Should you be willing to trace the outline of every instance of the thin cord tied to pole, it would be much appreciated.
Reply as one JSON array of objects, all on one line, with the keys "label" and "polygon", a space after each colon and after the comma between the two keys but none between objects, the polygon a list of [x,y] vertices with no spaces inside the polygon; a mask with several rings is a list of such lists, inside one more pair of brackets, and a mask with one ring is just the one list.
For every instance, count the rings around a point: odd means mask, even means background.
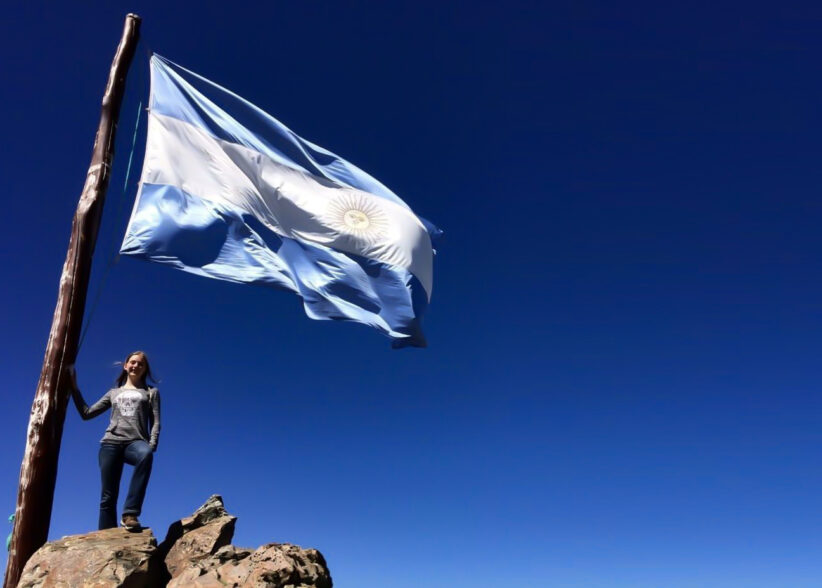
[{"label": "thin cord tied to pole", "polygon": [[[120,254],[115,250],[116,244],[112,239],[115,244],[108,255],[102,278],[99,285],[96,290],[94,298],[90,308],[87,314],[87,318],[80,337],[78,345],[78,351],[81,348],[90,325],[95,311],[101,297],[104,285],[112,267],[116,264]],[[134,127],[131,149],[129,154],[128,163],[123,186],[123,192],[119,200],[115,226],[119,226],[123,208],[123,204],[127,195],[130,175],[142,111],[142,101],[139,101],[137,111],[136,121]]]}]

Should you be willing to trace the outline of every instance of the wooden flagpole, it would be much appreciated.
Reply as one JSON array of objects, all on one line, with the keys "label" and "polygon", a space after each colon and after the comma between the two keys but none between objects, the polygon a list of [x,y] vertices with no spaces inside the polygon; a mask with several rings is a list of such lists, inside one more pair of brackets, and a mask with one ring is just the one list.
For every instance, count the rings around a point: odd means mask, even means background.
[{"label": "wooden flagpole", "polygon": [[126,16],[122,37],[114,58],[102,102],[102,110],[86,180],[73,220],[68,250],[60,281],[56,306],[41,373],[34,398],[27,433],[27,441],[20,473],[14,526],[3,587],[16,588],[25,563],[34,552],[46,542],[49,530],[62,434],[69,394],[65,379],[65,368],[75,362],[81,329],[94,250],[113,159],[116,128],[125,87],[126,76],[137,46],[141,18],[134,13]]}]

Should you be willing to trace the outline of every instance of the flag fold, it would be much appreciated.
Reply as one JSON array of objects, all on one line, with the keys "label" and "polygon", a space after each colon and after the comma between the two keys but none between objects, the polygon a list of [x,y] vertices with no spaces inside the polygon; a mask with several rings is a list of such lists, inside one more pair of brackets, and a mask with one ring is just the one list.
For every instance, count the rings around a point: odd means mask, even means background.
[{"label": "flag fold", "polygon": [[302,138],[256,106],[220,86],[155,54],[151,59],[151,91],[146,150],[138,195],[120,253],[172,266],[202,276],[240,283],[265,285],[298,293],[310,318],[354,321],[372,326],[393,339],[395,346],[426,346],[419,320],[431,297],[433,264],[432,239],[440,230],[420,218],[386,186],[346,160]]}]

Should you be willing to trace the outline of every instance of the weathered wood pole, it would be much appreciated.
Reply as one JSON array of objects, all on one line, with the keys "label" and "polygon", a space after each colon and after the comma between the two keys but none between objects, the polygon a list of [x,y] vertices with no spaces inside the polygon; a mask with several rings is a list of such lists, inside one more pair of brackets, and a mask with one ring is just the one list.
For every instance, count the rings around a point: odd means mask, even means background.
[{"label": "weathered wood pole", "polygon": [[130,13],[126,18],[123,34],[114,58],[102,103],[102,110],[86,180],[73,221],[67,254],[60,281],[56,306],[43,364],[32,407],[27,433],[27,441],[20,472],[14,527],[3,588],[15,588],[25,564],[34,552],[47,541],[55,487],[62,434],[69,394],[64,379],[64,367],[75,363],[85,305],[93,255],[113,158],[116,128],[125,87],[126,76],[138,42],[140,18]]}]

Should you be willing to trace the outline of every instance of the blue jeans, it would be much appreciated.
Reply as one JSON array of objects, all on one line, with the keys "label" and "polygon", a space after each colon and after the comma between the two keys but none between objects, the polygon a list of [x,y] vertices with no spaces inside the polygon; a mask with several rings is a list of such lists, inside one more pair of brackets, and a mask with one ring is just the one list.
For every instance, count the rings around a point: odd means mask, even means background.
[{"label": "blue jeans", "polygon": [[118,524],[116,509],[120,483],[124,463],[134,466],[134,470],[123,509],[123,514],[131,514],[137,517],[141,512],[144,498],[153,463],[153,453],[148,443],[141,440],[125,444],[100,444],[99,459],[102,485],[98,529],[116,528]]}]

